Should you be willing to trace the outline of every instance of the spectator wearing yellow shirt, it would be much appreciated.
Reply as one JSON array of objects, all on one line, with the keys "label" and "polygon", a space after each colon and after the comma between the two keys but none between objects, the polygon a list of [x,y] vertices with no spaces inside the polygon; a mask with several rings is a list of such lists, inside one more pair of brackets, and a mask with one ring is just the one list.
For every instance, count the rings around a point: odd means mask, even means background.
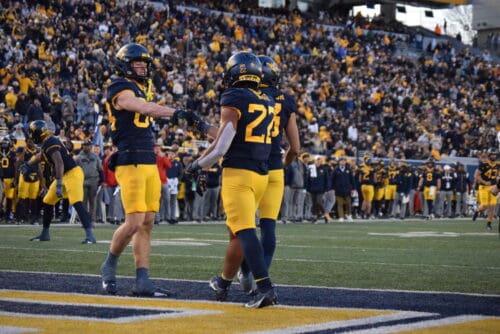
[{"label": "spectator wearing yellow shirt", "polygon": [[215,53],[216,53],[220,52],[221,48],[220,43],[216,35],[212,38],[212,42],[209,45],[210,50]]},{"label": "spectator wearing yellow shirt", "polygon": [[16,93],[15,92],[13,87],[12,86],[8,86],[7,92],[4,98],[5,102],[7,108],[14,109],[18,98]]},{"label": "spectator wearing yellow shirt", "polygon": [[236,41],[242,41],[245,33],[243,27],[237,25],[234,30],[234,37]]},{"label": "spectator wearing yellow shirt", "polygon": [[23,94],[28,94],[30,89],[32,89],[36,86],[35,85],[33,81],[30,77],[26,76],[25,75],[24,71],[19,71],[19,74],[17,75],[17,79],[19,82],[19,86],[20,92],[25,93]]},{"label": "spectator wearing yellow shirt", "polygon": [[8,65],[1,69],[0,70],[0,77],[3,85],[7,85],[10,81],[14,75],[13,72],[13,68],[12,63],[9,63]]}]

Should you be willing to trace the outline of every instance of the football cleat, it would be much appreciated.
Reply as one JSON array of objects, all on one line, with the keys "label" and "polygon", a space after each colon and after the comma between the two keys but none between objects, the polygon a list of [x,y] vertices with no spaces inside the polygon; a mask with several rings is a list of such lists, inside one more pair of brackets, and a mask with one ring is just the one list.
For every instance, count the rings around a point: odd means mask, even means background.
[{"label": "football cleat", "polygon": [[492,226],[491,222],[487,222],[487,229],[491,231],[492,230]]},{"label": "football cleat", "polygon": [[96,239],[94,238],[86,238],[80,243],[85,244],[94,244],[96,243]]},{"label": "football cleat", "polygon": [[102,281],[102,288],[105,293],[114,295],[117,291],[116,282],[115,268],[111,267],[113,266],[106,265],[105,261],[101,266],[100,268]]},{"label": "football cleat", "polygon": [[164,298],[172,296],[171,292],[165,289],[155,287],[153,283],[149,279],[147,280],[136,281],[135,285],[132,289],[132,295],[138,297],[151,297]]},{"label": "football cleat", "polygon": [[252,273],[250,271],[249,273],[245,275],[240,269],[237,274],[237,277],[239,281],[243,291],[248,295],[252,295],[256,293],[257,287]]},{"label": "football cleat", "polygon": [[114,295],[117,293],[117,288],[116,281],[102,281],[102,287],[103,293],[107,294]]},{"label": "football cleat", "polygon": [[46,235],[44,235],[40,234],[40,235],[34,237],[29,240],[31,241],[50,241],[50,236]]},{"label": "football cleat", "polygon": [[244,305],[247,308],[262,308],[268,306],[274,305],[279,303],[278,302],[277,295],[274,289],[275,288],[272,288],[266,292],[263,293],[259,292],[255,295],[253,299]]},{"label": "football cleat", "polygon": [[142,291],[138,290],[134,287],[132,290],[132,295],[136,297],[144,297],[163,298],[167,298],[172,296],[172,293],[168,290],[160,288],[156,288],[152,291]]},{"label": "football cleat", "polygon": [[218,281],[219,277],[215,276],[213,277],[212,277],[209,283],[210,288],[215,292],[216,300],[219,301],[225,301],[227,297],[229,289],[229,287],[225,288],[221,288],[219,285]]},{"label": "football cleat", "polygon": [[472,221],[476,221],[479,213],[478,211],[474,211],[472,219]]}]

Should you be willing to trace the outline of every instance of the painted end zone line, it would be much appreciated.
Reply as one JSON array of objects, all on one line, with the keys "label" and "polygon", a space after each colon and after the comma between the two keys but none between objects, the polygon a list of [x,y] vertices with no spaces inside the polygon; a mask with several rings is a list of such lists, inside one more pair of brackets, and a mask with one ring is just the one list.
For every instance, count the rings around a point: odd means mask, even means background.
[{"label": "painted end zone line", "polygon": [[[6,301],[29,304],[31,303],[42,304],[46,304],[50,306],[77,306],[81,307],[110,308],[128,310],[126,309],[135,310],[148,310],[160,312],[160,313],[152,315],[128,316],[124,316],[113,318],[103,318],[84,316],[86,317],[78,316],[44,314],[31,314],[20,312],[0,311],[0,315],[11,316],[18,316],[34,318],[44,318],[68,320],[92,321],[99,322],[122,323],[129,323],[147,320],[170,318],[188,317],[201,315],[216,314],[222,313],[220,311],[208,310],[197,310],[181,308],[148,307],[128,306],[108,304],[90,303],[79,303],[61,302],[38,300],[34,301],[30,299],[16,298],[4,298],[0,297],[0,301]],[[0,290],[1,291],[18,291],[16,290]],[[60,295],[69,295],[63,293]],[[25,291],[27,292],[34,293],[31,291]],[[2,334],[4,333],[0,330]]]},{"label": "painted end zone line", "polygon": [[492,317],[481,316],[475,315],[462,315],[460,316],[448,317],[440,319],[421,321],[408,324],[404,324],[391,326],[387,326],[356,331],[349,332],[352,334],[367,334],[390,333],[394,333],[402,331],[406,331],[420,329],[429,328],[438,326],[442,326],[451,325],[468,322],[490,318]]},{"label": "painted end zone line", "polygon": [[24,333],[39,332],[39,330],[34,328],[15,327],[7,326],[0,326],[0,333],[5,334],[13,334]]},{"label": "painted end zone line", "polygon": [[[335,321],[304,326],[290,327],[276,330],[261,332],[263,331],[244,333],[247,334],[284,334],[313,332],[336,329],[346,328],[354,326],[367,325],[373,326],[379,323],[402,320],[435,316],[439,315],[434,313],[414,312],[398,312],[393,314],[376,316],[359,319],[340,321]],[[380,331],[381,327],[376,327],[376,333],[380,333],[385,331]]]}]

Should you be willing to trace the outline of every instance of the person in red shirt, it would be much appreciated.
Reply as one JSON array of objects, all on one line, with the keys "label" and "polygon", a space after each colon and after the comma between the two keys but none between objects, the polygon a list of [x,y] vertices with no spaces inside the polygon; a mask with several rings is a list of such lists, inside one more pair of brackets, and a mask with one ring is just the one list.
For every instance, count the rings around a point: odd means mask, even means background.
[{"label": "person in red shirt", "polygon": [[106,205],[107,209],[107,217],[109,222],[113,224],[120,224],[124,219],[123,208],[120,195],[120,188],[118,185],[114,172],[109,169],[109,163],[110,157],[112,153],[116,152],[116,147],[111,145],[105,145],[104,150],[103,169],[104,183],[104,187],[103,200]]},{"label": "person in red shirt", "polygon": [[154,144],[154,152],[156,155],[156,161],[159,173],[162,186],[161,187],[161,191],[160,208],[159,212],[155,216],[155,224],[159,224],[161,220],[162,221],[167,221],[169,216],[168,214],[170,195],[168,184],[168,180],[166,170],[171,168],[172,165],[169,159],[162,150],[160,144]]}]

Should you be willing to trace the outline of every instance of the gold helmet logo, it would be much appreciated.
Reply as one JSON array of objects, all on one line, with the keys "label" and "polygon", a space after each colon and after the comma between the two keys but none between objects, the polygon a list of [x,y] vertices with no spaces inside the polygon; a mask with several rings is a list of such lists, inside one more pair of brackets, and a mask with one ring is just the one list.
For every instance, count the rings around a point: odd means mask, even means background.
[{"label": "gold helmet logo", "polygon": [[126,49],[126,47],[122,47],[118,52],[117,54],[117,58],[119,59],[123,59],[125,55],[127,47]]}]

